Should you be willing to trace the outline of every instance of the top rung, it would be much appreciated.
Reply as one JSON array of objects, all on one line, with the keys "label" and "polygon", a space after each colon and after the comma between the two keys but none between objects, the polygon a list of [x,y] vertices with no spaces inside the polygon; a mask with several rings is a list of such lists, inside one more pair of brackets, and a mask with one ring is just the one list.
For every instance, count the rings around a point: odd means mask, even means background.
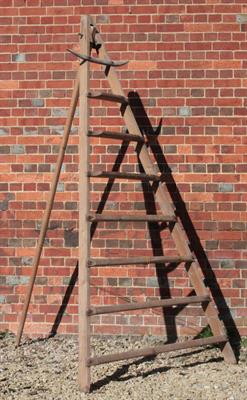
[{"label": "top rung", "polygon": [[119,67],[127,64],[129,62],[127,61],[114,61],[106,59],[100,59],[93,57],[81,54],[70,49],[67,49],[70,53],[79,58],[83,60],[82,62],[86,62],[86,61],[102,65],[115,67]]},{"label": "top rung", "polygon": [[125,97],[121,95],[114,94],[107,92],[89,92],[87,95],[88,98],[96,99],[101,100],[105,100],[107,101],[120,103],[124,105],[127,105],[128,103],[128,98]]}]

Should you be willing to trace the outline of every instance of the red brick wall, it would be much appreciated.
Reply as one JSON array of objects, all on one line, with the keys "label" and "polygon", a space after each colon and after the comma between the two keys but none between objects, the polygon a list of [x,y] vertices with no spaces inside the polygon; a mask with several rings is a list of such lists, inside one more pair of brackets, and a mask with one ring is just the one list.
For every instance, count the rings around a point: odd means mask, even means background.
[{"label": "red brick wall", "polygon": [[[208,283],[228,325],[233,326],[229,310],[241,334],[247,334],[246,283],[246,205],[247,195],[246,138],[247,54],[246,50],[247,8],[245,0],[156,0],[136,1],[137,5],[128,0],[96,0],[92,6],[92,0],[1,0],[0,36],[0,156],[1,166],[0,177],[1,243],[0,256],[0,326],[16,332],[18,315],[21,309],[44,208],[53,171],[78,62],[65,50],[69,47],[77,49],[80,15],[87,14],[96,15],[101,32],[113,59],[130,59],[129,65],[118,71],[126,95],[130,90],[137,90],[155,131],[162,116],[163,120],[159,136],[159,143],[177,185],[170,184],[169,188],[174,199],[193,248],[204,267]],[[72,284],[76,279],[78,211],[78,140],[76,119],[69,142],[55,204],[35,287],[25,332],[33,335],[48,333],[59,319],[56,315],[65,309],[58,331],[65,333],[77,332],[77,286]],[[174,270],[163,268],[157,281],[154,266],[103,268],[92,269],[92,303],[107,304],[151,298],[158,296],[182,296],[189,293],[188,280],[182,266]],[[95,256],[152,254],[152,246],[159,248],[161,241],[171,254],[172,246],[164,231],[160,234],[156,225],[145,231],[145,224],[122,224],[110,223],[95,232],[92,248]],[[164,315],[158,309],[126,315],[112,315],[94,318],[93,333],[146,333],[163,334]],[[130,212],[137,212],[153,206],[151,197],[143,197],[141,185],[131,182],[116,182],[106,204],[106,209]],[[169,336],[176,336],[175,321],[180,325],[179,334],[195,333],[205,322],[198,307],[165,312]],[[116,107],[94,102],[90,124],[96,128],[120,129],[123,122]],[[111,167],[120,149],[118,143],[107,146],[107,141],[93,140],[91,161],[106,168]],[[137,171],[134,146],[129,146],[123,158],[122,170]],[[91,88],[108,88],[99,67],[93,69]],[[105,186],[98,181],[93,183],[92,208],[96,209]],[[69,299],[68,307],[60,307],[64,297]],[[186,215],[181,198],[185,203],[188,211]],[[162,169],[166,162],[160,156]]]}]

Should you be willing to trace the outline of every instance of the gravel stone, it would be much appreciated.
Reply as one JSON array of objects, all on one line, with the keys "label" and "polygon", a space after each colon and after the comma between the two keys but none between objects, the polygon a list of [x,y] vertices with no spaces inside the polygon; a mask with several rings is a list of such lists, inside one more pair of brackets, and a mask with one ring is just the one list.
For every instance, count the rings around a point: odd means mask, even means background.
[{"label": "gravel stone", "polygon": [[[15,336],[10,333],[1,333],[0,338],[0,400],[105,400],[141,400],[168,400],[246,400],[247,386],[247,347],[241,347],[239,365],[229,365],[224,362],[219,349],[215,347],[200,348],[184,350],[160,355],[155,358],[142,358],[106,364],[92,368],[92,392],[86,395],[79,391],[77,375],[78,371],[78,348],[77,339],[73,336],[57,336],[47,339],[25,339],[19,348],[15,349]],[[146,336],[140,338],[126,337],[101,337],[92,339],[92,353],[100,355],[146,346],[162,344],[164,339]]]}]

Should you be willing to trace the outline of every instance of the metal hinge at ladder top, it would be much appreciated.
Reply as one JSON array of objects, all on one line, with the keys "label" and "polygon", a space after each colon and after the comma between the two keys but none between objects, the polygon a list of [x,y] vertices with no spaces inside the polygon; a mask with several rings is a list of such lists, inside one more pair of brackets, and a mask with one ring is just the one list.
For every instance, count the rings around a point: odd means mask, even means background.
[{"label": "metal hinge at ladder top", "polygon": [[[92,21],[90,24],[90,36],[91,34],[90,43],[91,48],[98,50],[101,46],[103,42],[102,42],[101,38],[100,38],[96,36],[99,36],[99,32],[97,28],[96,27]],[[78,34],[81,40],[83,37],[83,33],[79,32]]]}]

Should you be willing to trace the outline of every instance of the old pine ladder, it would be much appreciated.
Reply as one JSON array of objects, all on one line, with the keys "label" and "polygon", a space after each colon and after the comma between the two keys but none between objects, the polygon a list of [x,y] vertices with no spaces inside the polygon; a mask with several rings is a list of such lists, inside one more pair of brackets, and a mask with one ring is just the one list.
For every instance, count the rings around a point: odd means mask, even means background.
[{"label": "old pine ladder", "polygon": [[[217,311],[209,296],[209,292],[204,283],[202,271],[191,252],[183,231],[176,218],[171,199],[166,186],[162,181],[162,175],[151,160],[144,137],[137,123],[127,99],[124,94],[115,70],[116,67],[125,63],[110,61],[103,41],[92,17],[84,15],[81,20],[80,53],[73,52],[81,61],[77,76],[58,157],[50,193],[41,227],[40,234],[33,263],[32,271],[19,325],[16,344],[19,346],[25,322],[40,258],[49,221],[65,151],[76,107],[79,99],[80,132],[79,147],[79,382],[81,390],[88,393],[90,389],[90,367],[99,364],[145,356],[154,356],[160,353],[199,346],[219,343],[226,363],[236,363],[236,358],[227,337],[223,323],[219,318]],[[191,340],[113,354],[101,356],[91,356],[90,351],[90,316],[94,315],[157,307],[170,307],[176,305],[185,304],[200,303],[213,333],[212,337]],[[184,263],[189,278],[196,295],[183,298],[158,300],[154,301],[122,304],[106,306],[90,306],[89,274],[90,269],[96,266],[109,266],[154,263]],[[90,225],[93,221],[165,221],[176,246],[178,253],[178,257],[160,256],[103,259],[99,258],[90,259]],[[94,214],[90,213],[89,200],[89,180],[93,177],[115,179],[131,179],[157,182],[154,193],[161,210],[161,215],[120,215]],[[128,142],[138,142],[138,156],[145,173],[129,173],[114,171],[109,172],[105,171],[97,172],[88,169],[89,161],[89,146],[88,142],[90,137],[99,137]],[[126,133],[104,131],[96,132],[89,130],[89,99],[95,98],[120,103],[120,110],[127,128]],[[102,64],[112,92],[94,93],[89,91],[89,70],[90,62]],[[96,49],[99,58],[90,57],[92,47]]]}]

